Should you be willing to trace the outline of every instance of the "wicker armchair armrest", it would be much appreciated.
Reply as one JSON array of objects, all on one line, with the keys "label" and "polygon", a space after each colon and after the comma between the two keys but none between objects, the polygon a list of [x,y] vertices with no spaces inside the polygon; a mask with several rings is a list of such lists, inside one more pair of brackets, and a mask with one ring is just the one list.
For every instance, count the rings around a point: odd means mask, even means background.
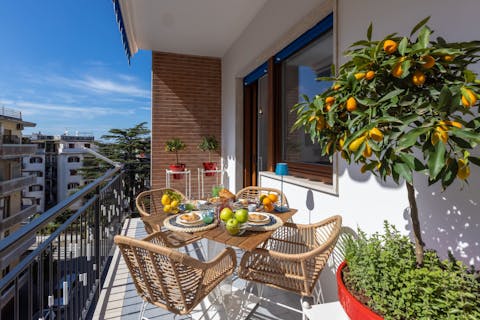
[{"label": "wicker armchair armrest", "polygon": [[200,240],[200,238],[192,236],[188,234],[183,235],[178,233],[167,231],[157,231],[142,240],[158,245],[166,247],[178,249],[194,242]]}]

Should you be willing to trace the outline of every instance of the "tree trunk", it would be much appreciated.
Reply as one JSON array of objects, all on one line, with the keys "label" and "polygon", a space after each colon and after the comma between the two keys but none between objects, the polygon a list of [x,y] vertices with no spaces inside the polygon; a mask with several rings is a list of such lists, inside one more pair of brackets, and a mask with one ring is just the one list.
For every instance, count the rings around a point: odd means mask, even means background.
[{"label": "tree trunk", "polygon": [[415,252],[416,256],[417,266],[423,266],[424,250],[424,243],[422,239],[419,219],[418,216],[418,210],[416,201],[415,196],[415,190],[413,185],[407,182],[406,183],[408,193],[408,197],[410,206],[410,215],[412,224],[415,243]]}]

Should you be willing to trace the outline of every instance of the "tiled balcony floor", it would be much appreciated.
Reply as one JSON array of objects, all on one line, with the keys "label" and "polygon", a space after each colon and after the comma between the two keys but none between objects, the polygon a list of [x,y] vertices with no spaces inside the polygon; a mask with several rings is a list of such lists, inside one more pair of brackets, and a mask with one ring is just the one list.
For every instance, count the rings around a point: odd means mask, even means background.
[{"label": "tiled balcony floor", "polygon": [[[110,320],[119,319],[139,319],[139,312],[142,304],[142,300],[138,295],[127,268],[122,257],[116,248],[100,299],[95,311],[94,319],[106,319]],[[293,320],[302,318],[301,313],[300,298],[298,295],[271,288],[264,287],[263,297],[265,298],[249,317],[249,319],[260,319],[264,320],[283,319]],[[142,238],[147,235],[142,222],[138,217],[134,219],[128,219],[125,223],[123,234],[129,236],[137,238]],[[162,309],[149,304],[144,315],[150,319],[173,319],[174,315]],[[198,311],[192,313],[192,317],[196,319],[226,319],[224,314],[215,312],[215,308],[210,308],[208,315],[202,317],[205,308],[199,305]],[[234,285],[243,289],[244,283],[240,280],[235,280]],[[229,318],[235,318],[239,313],[231,311],[227,313]],[[237,251],[238,261],[240,261],[242,251]],[[188,254],[195,255],[196,251],[193,250]],[[184,319],[189,317],[177,317],[174,319]]]}]

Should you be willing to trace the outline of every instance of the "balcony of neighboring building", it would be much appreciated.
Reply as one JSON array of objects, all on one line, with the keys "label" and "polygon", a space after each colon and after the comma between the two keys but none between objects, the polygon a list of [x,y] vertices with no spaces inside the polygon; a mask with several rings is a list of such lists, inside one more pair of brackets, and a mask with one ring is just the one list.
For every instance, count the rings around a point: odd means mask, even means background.
[{"label": "balcony of neighboring building", "polygon": [[13,213],[12,212],[10,217],[4,219],[0,219],[0,232],[7,230],[13,226],[17,225],[23,221],[27,219],[33,215],[37,212],[37,208],[36,204],[33,204],[29,205],[22,205],[20,212]]},{"label": "balcony of neighboring building", "polygon": [[9,194],[23,189],[31,185],[36,183],[37,177],[33,176],[28,176],[24,177],[19,177],[3,181],[0,181],[0,196],[8,195]]},{"label": "balcony of neighboring building", "polygon": [[37,150],[37,146],[33,144],[22,144],[21,138],[15,135],[1,135],[1,140],[2,146],[0,149],[0,159],[10,159],[35,154],[36,150]]}]

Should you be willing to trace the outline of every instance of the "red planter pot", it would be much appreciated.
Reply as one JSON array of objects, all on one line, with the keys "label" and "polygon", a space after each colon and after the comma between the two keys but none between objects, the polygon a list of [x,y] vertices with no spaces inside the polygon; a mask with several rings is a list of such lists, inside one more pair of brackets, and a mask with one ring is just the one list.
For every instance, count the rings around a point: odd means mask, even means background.
[{"label": "red planter pot", "polygon": [[342,275],[342,270],[347,266],[345,261],[340,264],[336,274],[338,291],[338,295],[340,303],[347,314],[351,320],[383,320],[383,318],[371,310],[353,296],[344,285]]},{"label": "red planter pot", "polygon": [[[205,171],[212,170],[216,170],[217,168],[217,163],[215,162],[203,162],[203,166]],[[204,176],[213,176],[217,173],[209,172],[204,174],[206,175]]]},{"label": "red planter pot", "polygon": [[[180,172],[185,171],[186,165],[182,163],[183,164],[169,165],[169,169],[172,171],[176,172]],[[173,178],[176,179],[181,179],[183,178],[183,174],[173,174]]]}]

